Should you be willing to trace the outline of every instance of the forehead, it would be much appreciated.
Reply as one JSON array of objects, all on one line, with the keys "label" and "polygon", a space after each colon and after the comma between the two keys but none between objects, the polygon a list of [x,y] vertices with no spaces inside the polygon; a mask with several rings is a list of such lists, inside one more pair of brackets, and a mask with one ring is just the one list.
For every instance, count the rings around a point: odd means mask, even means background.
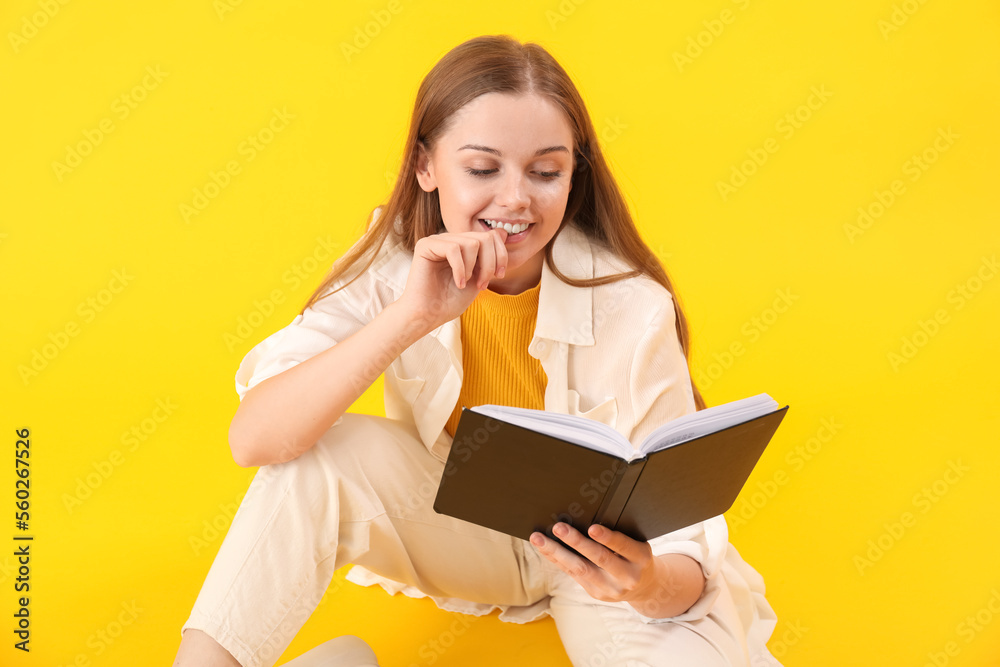
[{"label": "forehead", "polygon": [[441,142],[450,152],[465,144],[482,145],[500,149],[505,155],[509,152],[519,153],[553,145],[564,145],[571,150],[573,135],[571,126],[563,110],[544,97],[536,94],[514,95],[499,93],[487,93],[476,98],[457,111],[450,120],[448,130],[441,136]]}]

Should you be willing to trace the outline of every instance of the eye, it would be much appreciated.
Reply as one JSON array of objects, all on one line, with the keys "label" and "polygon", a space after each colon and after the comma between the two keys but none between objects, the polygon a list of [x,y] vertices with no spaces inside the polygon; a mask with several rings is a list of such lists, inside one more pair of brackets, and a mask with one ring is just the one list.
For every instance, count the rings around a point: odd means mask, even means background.
[{"label": "eye", "polygon": [[[481,169],[467,168],[466,172],[474,176],[479,176],[481,177],[490,175],[498,171],[498,169]],[[554,179],[558,178],[562,175],[562,171],[555,171],[551,172],[536,172],[540,176],[546,179]]]}]

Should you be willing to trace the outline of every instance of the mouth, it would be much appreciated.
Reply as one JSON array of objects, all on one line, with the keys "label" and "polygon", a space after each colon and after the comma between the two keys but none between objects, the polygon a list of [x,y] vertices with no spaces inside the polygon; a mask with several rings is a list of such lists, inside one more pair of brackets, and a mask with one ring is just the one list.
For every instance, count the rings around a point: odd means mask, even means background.
[{"label": "mouth", "polygon": [[518,242],[527,236],[534,226],[534,223],[520,223],[516,224],[504,223],[489,219],[479,219],[478,222],[486,229],[504,228],[508,233],[505,244]]}]

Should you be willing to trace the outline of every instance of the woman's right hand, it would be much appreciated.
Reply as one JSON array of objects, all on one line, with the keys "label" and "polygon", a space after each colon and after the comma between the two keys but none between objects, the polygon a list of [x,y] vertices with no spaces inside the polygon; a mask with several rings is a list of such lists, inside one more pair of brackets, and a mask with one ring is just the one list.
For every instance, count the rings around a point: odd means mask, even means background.
[{"label": "woman's right hand", "polygon": [[440,233],[421,238],[415,243],[413,257],[404,292],[396,302],[409,309],[416,317],[423,318],[428,332],[461,315],[476,297],[479,291],[486,288],[491,280],[503,277],[508,258],[505,243],[507,232],[501,228],[482,232]]}]

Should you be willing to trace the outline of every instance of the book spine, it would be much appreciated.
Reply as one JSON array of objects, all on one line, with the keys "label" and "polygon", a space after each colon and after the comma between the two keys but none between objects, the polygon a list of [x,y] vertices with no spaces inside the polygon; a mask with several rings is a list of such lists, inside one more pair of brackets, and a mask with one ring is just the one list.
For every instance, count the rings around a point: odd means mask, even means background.
[{"label": "book spine", "polygon": [[634,488],[635,484],[647,460],[643,458],[629,462],[620,461],[615,472],[615,476],[611,483],[603,501],[596,514],[594,522],[612,529],[615,529],[617,523]]}]

